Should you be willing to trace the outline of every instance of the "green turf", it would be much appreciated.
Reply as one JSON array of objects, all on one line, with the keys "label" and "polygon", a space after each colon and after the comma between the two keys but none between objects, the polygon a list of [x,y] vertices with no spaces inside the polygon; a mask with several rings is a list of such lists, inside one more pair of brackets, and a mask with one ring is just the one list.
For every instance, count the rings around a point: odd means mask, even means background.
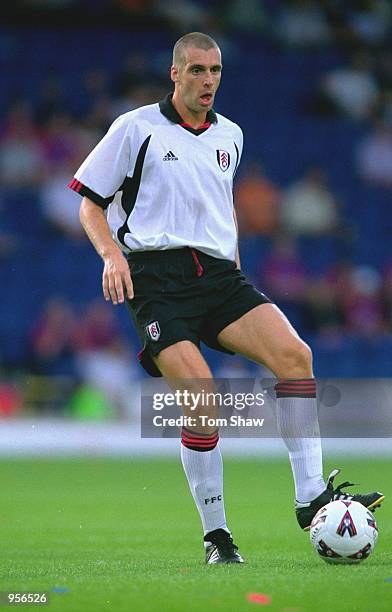
[{"label": "green turf", "polygon": [[[298,530],[292,509],[292,483],[288,462],[226,460],[226,504],[229,523],[247,563],[243,566],[204,567],[199,521],[179,462],[166,460],[84,460],[12,460],[0,462],[0,524],[1,570],[0,591],[50,591],[51,601],[48,610],[95,612],[99,610],[176,612],[224,610],[230,612],[264,609],[290,612],[310,610],[366,611],[392,610],[392,557],[392,525],[391,460],[339,460],[338,465],[344,464],[343,478],[361,482],[363,490],[377,488],[390,495],[377,514],[380,531],[379,543],[373,556],[359,566],[330,567],[317,558],[310,545],[307,535]],[[251,591],[270,595],[271,603],[265,606],[247,601],[246,597]],[[68,589],[63,592],[52,592],[56,588]],[[326,469],[336,466],[329,460]]]}]

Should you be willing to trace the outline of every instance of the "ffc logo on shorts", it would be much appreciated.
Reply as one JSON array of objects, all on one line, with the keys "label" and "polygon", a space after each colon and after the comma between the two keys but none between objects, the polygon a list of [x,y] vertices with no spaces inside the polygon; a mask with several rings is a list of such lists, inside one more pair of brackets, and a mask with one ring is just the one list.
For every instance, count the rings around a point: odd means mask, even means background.
[{"label": "ffc logo on shorts", "polygon": [[158,341],[160,337],[161,333],[160,327],[158,321],[155,321],[146,326],[146,330],[150,338],[154,341]]},{"label": "ffc logo on shorts", "polygon": [[230,155],[227,151],[223,150],[216,150],[218,164],[222,171],[224,172],[229,168],[230,164]]}]

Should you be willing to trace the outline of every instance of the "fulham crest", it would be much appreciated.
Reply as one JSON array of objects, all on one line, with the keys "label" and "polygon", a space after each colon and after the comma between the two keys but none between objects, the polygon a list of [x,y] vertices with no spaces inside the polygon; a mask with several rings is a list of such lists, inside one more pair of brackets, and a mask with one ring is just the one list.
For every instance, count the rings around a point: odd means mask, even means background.
[{"label": "fulham crest", "polygon": [[227,151],[223,150],[216,150],[218,164],[222,171],[224,172],[229,168],[230,164],[230,155]]},{"label": "fulham crest", "polygon": [[158,321],[155,321],[146,326],[146,330],[150,338],[154,341],[158,341],[160,337],[161,333],[160,327]]}]

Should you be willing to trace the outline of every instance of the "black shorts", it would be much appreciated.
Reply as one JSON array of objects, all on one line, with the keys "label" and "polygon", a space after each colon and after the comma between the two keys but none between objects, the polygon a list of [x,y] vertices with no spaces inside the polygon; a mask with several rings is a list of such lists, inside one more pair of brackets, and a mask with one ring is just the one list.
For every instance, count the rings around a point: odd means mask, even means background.
[{"label": "black shorts", "polygon": [[135,252],[127,255],[134,287],[134,298],[126,301],[144,347],[138,355],[143,368],[152,376],[162,376],[151,357],[158,355],[161,350],[179,341],[188,340],[200,347],[200,340],[210,347],[226,353],[234,354],[220,345],[216,337],[225,327],[258,305],[271,302],[268,298],[247,281],[234,262],[227,260],[214,258],[200,251],[186,247],[181,249]]}]

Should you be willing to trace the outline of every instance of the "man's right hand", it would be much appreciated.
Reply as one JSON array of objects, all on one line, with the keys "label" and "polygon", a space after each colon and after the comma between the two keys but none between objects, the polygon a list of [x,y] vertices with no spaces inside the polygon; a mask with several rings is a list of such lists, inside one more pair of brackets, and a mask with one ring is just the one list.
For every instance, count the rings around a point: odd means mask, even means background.
[{"label": "man's right hand", "polygon": [[124,302],[125,296],[129,299],[133,299],[134,295],[133,290],[133,286],[129,266],[127,261],[123,255],[120,249],[115,249],[110,254],[103,256],[104,266],[102,281],[103,293],[106,301],[111,300],[113,304],[119,304]]},{"label": "man's right hand", "polygon": [[84,197],[81,204],[80,213],[80,220],[90,240],[94,246],[97,252],[102,258],[104,262],[104,267],[102,280],[103,293],[106,301],[110,300],[115,304],[123,303],[125,294],[129,299],[133,299],[134,295],[130,271],[127,261],[123,255],[121,250],[113,239],[106,217],[104,210],[87,197]]}]

